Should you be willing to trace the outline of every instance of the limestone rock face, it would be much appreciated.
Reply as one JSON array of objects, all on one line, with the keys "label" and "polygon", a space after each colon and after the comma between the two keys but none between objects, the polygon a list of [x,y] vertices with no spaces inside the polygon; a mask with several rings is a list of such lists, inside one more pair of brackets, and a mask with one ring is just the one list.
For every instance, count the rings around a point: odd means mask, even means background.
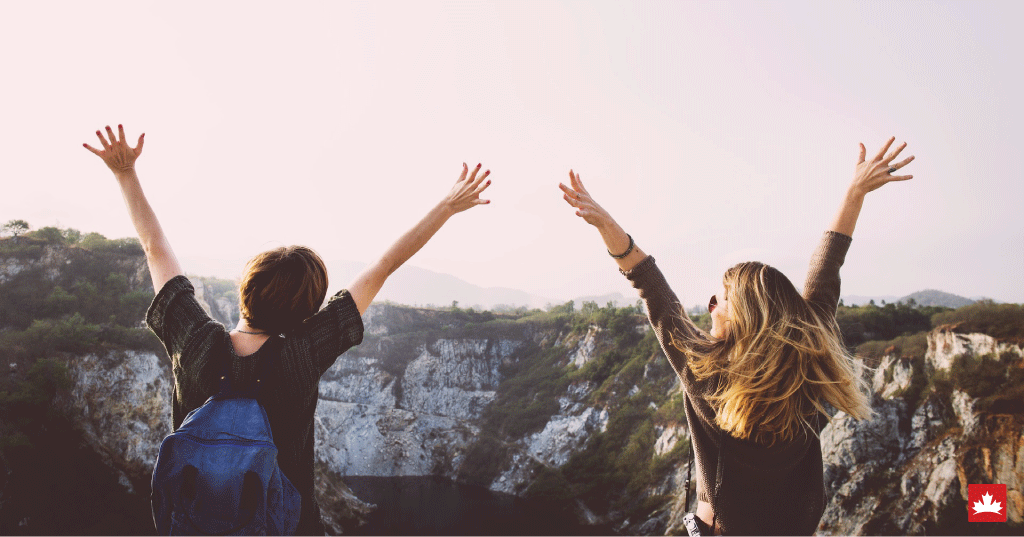
[{"label": "limestone rock face", "polygon": [[912,409],[903,395],[912,389],[915,378],[947,374],[955,357],[966,354],[975,357],[1009,352],[1023,357],[1020,346],[998,342],[985,334],[961,334],[941,327],[928,334],[928,353],[921,362],[890,356],[884,357],[872,378],[874,418],[858,422],[840,412],[823,431],[821,437],[829,501],[817,532],[824,535],[884,534],[926,534],[945,531],[966,519],[968,483],[1006,483],[1008,494],[1007,516],[1010,523],[1021,524],[1024,501],[1021,492],[1024,481],[1024,415],[979,412],[977,400],[958,388],[944,396],[932,391]]},{"label": "limestone rock face", "polygon": [[81,417],[79,423],[87,441],[121,477],[122,484],[132,490],[134,483],[145,483],[152,471],[163,438],[170,433],[171,386],[172,382],[168,363],[154,354],[146,352],[126,351],[97,355],[93,354],[77,357],[67,362],[73,386],[71,393],[61,402],[67,408],[73,408]]},{"label": "limestone rock face", "polygon": [[[10,257],[0,259],[0,284],[5,283],[18,274],[24,271],[36,269],[41,269],[45,278],[51,281],[56,281],[64,274],[67,266],[82,258],[93,258],[96,254],[86,249],[50,244],[42,245],[42,252],[38,259]],[[123,256],[110,258],[120,273],[125,274],[130,288],[136,289],[148,286],[149,274],[144,256]]]},{"label": "limestone rock face", "polygon": [[597,339],[596,336],[602,331],[599,327],[591,325],[585,336],[579,340],[574,350],[570,355],[571,363],[577,367],[582,367],[594,357]]},{"label": "limestone rock face", "polygon": [[953,357],[961,355],[981,356],[987,354],[999,355],[1005,352],[1012,352],[1019,356],[1024,356],[1024,349],[1021,345],[1007,342],[1001,342],[992,337],[985,334],[974,333],[966,334],[955,331],[954,327],[940,327],[930,333],[928,337],[928,349],[926,357],[926,363],[935,370],[948,370],[952,364]]},{"label": "limestone rock face", "polygon": [[535,464],[551,467],[559,467],[567,463],[570,456],[580,449],[588,438],[595,432],[603,430],[610,418],[607,409],[599,410],[579,403],[593,388],[589,383],[582,383],[570,387],[567,395],[559,399],[560,410],[547,423],[542,431],[532,434],[518,442],[519,449],[513,457],[512,463],[491,483],[490,487],[493,491],[516,494],[521,486],[530,481]]},{"label": "limestone rock face", "polygon": [[[607,345],[608,334],[594,326],[574,335],[539,327],[460,330],[458,317],[442,312],[375,304],[364,314],[365,343],[340,357],[320,380],[316,426],[317,493],[330,531],[339,532],[372,509],[350,493],[342,476],[441,476],[456,479],[483,426],[481,421],[511,365],[531,346],[559,346],[560,367],[582,366],[595,359]],[[872,392],[873,418],[858,422],[840,411],[821,434],[827,505],[817,532],[821,534],[921,534],[939,531],[965,510],[968,483],[1006,483],[1009,521],[1021,523],[1024,505],[1024,415],[993,413],[964,391],[920,391],[949,368],[958,352],[979,356],[1009,352],[1021,355],[1020,348],[979,334],[960,334],[941,328],[930,333],[926,359],[885,356],[877,369],[864,371]],[[171,374],[165,357],[145,352],[114,352],[68,358],[74,388],[60,403],[78,414],[86,439],[117,473],[125,487],[144,495],[162,438],[170,433]],[[639,374],[602,400],[596,383],[576,380],[557,396],[557,410],[539,430],[507,441],[508,457],[488,479],[491,490],[522,495],[540,468],[562,468],[596,434],[605,430],[619,403],[639,392]],[[638,519],[577,501],[574,509],[580,520],[612,525],[622,534],[679,534],[683,514],[694,509],[695,493],[689,506],[683,501],[689,474],[684,457],[679,465],[661,470],[645,497],[671,498],[657,511]],[[667,421],[653,428],[654,456],[664,456],[689,438],[685,423]],[[0,278],[24,269],[8,264],[0,268]]]}]

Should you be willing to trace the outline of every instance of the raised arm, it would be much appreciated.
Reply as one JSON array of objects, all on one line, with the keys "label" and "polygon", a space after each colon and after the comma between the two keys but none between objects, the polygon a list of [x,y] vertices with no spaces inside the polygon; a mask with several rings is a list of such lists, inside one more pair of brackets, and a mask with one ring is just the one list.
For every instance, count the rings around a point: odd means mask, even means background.
[{"label": "raised arm", "polygon": [[480,163],[470,172],[468,166],[464,163],[462,172],[452,190],[419,221],[416,225],[405,233],[374,263],[358,276],[348,288],[360,314],[364,312],[380,290],[387,278],[425,245],[430,239],[447,221],[453,215],[480,204],[489,204],[489,200],[480,199],[480,195],[492,182],[486,179],[490,172],[489,169],[478,176],[481,167]]},{"label": "raised arm", "polygon": [[579,174],[569,171],[571,187],[560,183],[559,187],[563,192],[563,198],[570,205],[577,209],[575,214],[597,228],[602,237],[608,252],[623,271],[629,271],[644,259],[646,255],[635,243],[632,239],[611,216],[608,212],[597,203],[585,188],[580,179]]},{"label": "raised arm", "polygon": [[911,179],[913,175],[897,176],[891,174],[902,168],[915,159],[913,155],[896,164],[890,164],[902,151],[908,145],[904,142],[888,155],[885,154],[895,139],[893,136],[870,161],[865,161],[866,151],[864,144],[860,144],[860,153],[854,178],[850,185],[829,229],[848,236],[852,236],[862,207],[865,195],[892,181],[902,181]]},{"label": "raised arm", "polygon": [[865,161],[866,151],[864,145],[860,143],[860,152],[854,177],[834,218],[832,223],[812,257],[804,287],[804,298],[828,315],[835,315],[840,295],[840,280],[839,271],[844,261],[866,194],[879,188],[888,182],[910,180],[912,175],[896,176],[891,174],[915,159],[911,156],[896,164],[890,164],[907,145],[902,144],[886,157],[886,153],[895,139],[891,137],[878,153],[869,161]]},{"label": "raised arm", "polygon": [[145,196],[135,169],[135,162],[142,152],[144,141],[144,134],[140,135],[136,147],[132,148],[126,141],[123,125],[118,125],[118,136],[115,136],[110,126],[105,127],[109,142],[100,131],[95,131],[104,149],[98,150],[83,143],[85,148],[100,157],[113,173],[118,183],[132,222],[145,252],[155,292],[159,292],[165,283],[175,276],[182,274],[181,268],[153,210]]}]

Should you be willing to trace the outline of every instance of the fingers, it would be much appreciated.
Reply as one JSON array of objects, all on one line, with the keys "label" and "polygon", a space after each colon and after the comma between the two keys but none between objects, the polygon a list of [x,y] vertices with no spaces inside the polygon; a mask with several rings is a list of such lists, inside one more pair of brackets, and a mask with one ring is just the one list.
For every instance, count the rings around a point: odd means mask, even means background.
[{"label": "fingers", "polygon": [[482,174],[471,183],[470,183],[472,188],[476,188],[490,175],[490,170],[484,170],[486,171]]},{"label": "fingers", "polygon": [[104,150],[106,150],[110,149],[110,145],[106,139],[103,136],[100,130],[97,130],[96,133],[97,136],[101,142],[103,146]]},{"label": "fingers", "polygon": [[896,158],[902,151],[907,145],[904,141],[900,146],[896,148],[897,149],[882,161],[887,164]]},{"label": "fingers", "polygon": [[563,198],[571,205],[575,207],[580,200],[581,193],[559,182],[559,188],[564,192]]},{"label": "fingers", "polygon": [[478,195],[491,185],[491,181],[487,180],[486,182],[482,181],[489,175],[490,171],[488,169],[481,177],[478,184],[474,185],[475,189],[473,193],[474,195]]},{"label": "fingers", "polygon": [[118,127],[118,141],[122,142],[122,144],[125,140],[125,135],[123,127],[123,125],[119,124]]},{"label": "fingers", "polygon": [[112,145],[118,142],[118,141],[112,130],[110,126],[106,126],[105,129]]},{"label": "fingers", "polygon": [[468,171],[468,167],[466,163],[464,161],[463,165],[463,169],[457,181],[457,182],[461,182],[465,180],[467,176]]},{"label": "fingers", "polygon": [[469,182],[472,183],[476,180],[476,176],[477,174],[480,170],[481,165],[479,162],[474,169],[472,171],[468,179]]},{"label": "fingers", "polygon": [[890,137],[890,138],[878,153],[874,160],[882,160],[885,154],[895,139],[895,137]]},{"label": "fingers", "polygon": [[896,164],[891,165],[891,169],[895,170],[894,171],[899,169],[905,166],[914,160],[915,156],[911,156]]},{"label": "fingers", "polygon": [[859,164],[865,162],[866,153],[866,149],[862,142],[859,145],[859,158],[857,163]]},{"label": "fingers", "polygon": [[101,153],[97,150],[85,143],[83,143],[83,146],[88,150],[94,154],[102,157]]},{"label": "fingers", "polygon": [[144,133],[139,136],[139,137],[137,145],[134,151],[136,155],[137,156],[141,154],[143,148],[144,142]]},{"label": "fingers", "polygon": [[574,189],[578,191],[582,191],[583,189],[579,174],[577,174],[570,170],[570,181]]}]

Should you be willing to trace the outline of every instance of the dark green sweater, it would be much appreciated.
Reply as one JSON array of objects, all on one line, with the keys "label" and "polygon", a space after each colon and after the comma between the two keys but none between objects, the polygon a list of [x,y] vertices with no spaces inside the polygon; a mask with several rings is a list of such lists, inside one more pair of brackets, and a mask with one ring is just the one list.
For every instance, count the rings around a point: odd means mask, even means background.
[{"label": "dark green sweater", "polygon": [[[685,410],[695,455],[698,499],[711,504],[716,514],[716,522],[724,534],[749,535],[781,534],[785,535],[814,534],[825,506],[821,444],[817,435],[828,421],[822,416],[813,434],[808,430],[801,438],[787,443],[779,442],[770,447],[733,437],[721,430],[715,423],[716,412],[706,398],[714,391],[720,379],[713,377],[698,382],[688,366],[688,356],[671,344],[673,335],[677,340],[695,342],[706,341],[704,336],[683,313],[682,305],[655,264],[654,258],[649,256],[625,274],[645,302],[651,323],[663,350],[680,380],[685,393]],[[839,271],[852,240],[849,236],[834,232],[826,232],[811,261],[804,289],[804,298],[820,312],[834,317],[837,308],[840,290]],[[719,454],[722,462],[720,489],[716,502],[714,491],[718,476]]]},{"label": "dark green sweater", "polygon": [[188,413],[199,407],[219,389],[218,380],[226,360],[230,360],[231,382],[236,385],[250,384],[255,380],[257,359],[270,352],[273,359],[269,374],[270,384],[262,389],[259,399],[267,412],[278,453],[278,465],[302,495],[302,511],[297,533],[323,535],[324,528],[314,493],[314,415],[318,400],[319,379],[342,353],[362,340],[363,324],[353,299],[347,291],[342,291],[331,298],[328,304],[296,330],[281,337],[270,337],[256,353],[242,357],[235,354],[228,330],[209,316],[196,300],[193,286],[185,276],[177,276],[166,283],[156,296],[147,313],[147,324],[163,343],[171,360],[173,374],[172,426],[176,431]]}]

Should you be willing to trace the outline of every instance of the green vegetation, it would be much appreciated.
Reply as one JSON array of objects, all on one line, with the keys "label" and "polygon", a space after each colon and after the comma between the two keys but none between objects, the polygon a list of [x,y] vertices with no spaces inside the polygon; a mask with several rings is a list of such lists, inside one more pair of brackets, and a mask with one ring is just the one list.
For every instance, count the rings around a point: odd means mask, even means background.
[{"label": "green vegetation", "polygon": [[946,325],[953,325],[957,331],[967,333],[977,332],[987,334],[999,340],[1024,343],[1024,304],[997,304],[990,300],[984,300],[957,309],[936,313],[932,318],[932,325],[936,327]]},{"label": "green vegetation", "polygon": [[[139,244],[133,239],[108,240],[95,233],[86,234],[77,245],[69,245],[70,241],[82,235],[75,230],[60,230],[49,226],[17,238],[0,239],[0,258],[12,258],[20,261],[23,267],[0,285],[0,356],[14,362],[32,361],[57,352],[81,353],[113,348],[131,348],[159,351],[159,342],[141,324],[153,294]],[[57,248],[46,264],[38,261],[45,247]],[[38,252],[34,259],[26,254]]]},{"label": "green vegetation", "polygon": [[889,304],[879,307],[872,304],[852,307],[840,306],[835,315],[846,345],[852,348],[871,340],[891,340],[897,337],[928,331],[932,328],[932,316],[952,310],[938,306],[929,306],[919,307],[912,303]]},{"label": "green vegetation", "polygon": [[[535,330],[550,330],[565,344],[554,346],[553,337],[545,338],[542,344],[525,344],[502,371],[503,379],[494,402],[483,411],[481,437],[468,451],[459,479],[476,484],[488,484],[508,463],[517,440],[541,430],[559,410],[559,401],[571,384],[590,387],[584,403],[595,408],[615,408],[604,431],[592,434],[584,449],[578,452],[560,469],[536,462],[534,478],[523,493],[526,498],[553,506],[553,510],[571,516],[570,500],[581,498],[591,507],[622,510],[646,515],[663,506],[671,498],[644,494],[685,457],[689,446],[683,439],[672,451],[661,456],[654,456],[657,427],[682,423],[681,398],[677,396],[664,412],[655,409],[669,401],[669,394],[677,381],[652,332],[637,330],[648,322],[634,307],[616,308],[611,303],[602,308],[589,301],[577,310],[571,302],[541,312],[533,311],[517,319],[502,321],[513,326],[527,324]],[[569,352],[595,327],[601,330],[600,344],[594,351],[594,357],[581,369],[569,364]]]},{"label": "green vegetation", "polygon": [[0,229],[0,233],[16,237],[28,231],[31,227],[25,220],[15,219],[4,223]]},{"label": "green vegetation", "polygon": [[[83,534],[143,533],[152,530],[146,515],[146,497],[128,493],[100,457],[82,439],[71,416],[66,416],[54,402],[58,395],[67,394],[71,386],[67,362],[78,354],[125,349],[151,350],[163,355],[159,341],[141,323],[153,295],[140,244],[134,239],[109,240],[96,233],[83,234],[77,230],[48,227],[28,232],[28,226],[3,226],[8,238],[0,238],[0,260],[8,268],[0,282],[0,470],[6,476],[4,505],[0,509],[0,535],[28,532],[44,534],[66,533],[70,527]],[[17,525],[27,517],[30,521],[28,528]],[[145,483],[135,483],[137,490],[145,490]]]},{"label": "green vegetation", "polygon": [[973,398],[977,399],[977,409],[984,412],[999,413],[1024,413],[1024,359],[1014,353],[1007,352],[997,357],[991,354],[980,356],[962,355],[955,358],[950,368],[949,377],[953,387],[963,391]]}]

